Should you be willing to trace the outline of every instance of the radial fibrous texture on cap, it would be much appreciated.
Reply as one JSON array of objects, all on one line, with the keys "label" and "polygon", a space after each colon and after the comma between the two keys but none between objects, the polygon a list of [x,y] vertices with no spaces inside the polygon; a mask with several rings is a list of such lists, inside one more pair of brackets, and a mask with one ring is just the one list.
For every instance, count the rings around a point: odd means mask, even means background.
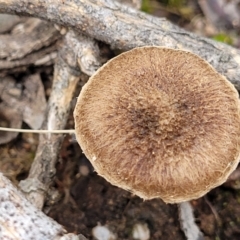
[{"label": "radial fibrous texture on cap", "polygon": [[200,197],[213,188],[223,183],[238,164],[240,140],[240,112],[237,91],[225,78],[218,73],[204,60],[189,52],[157,47],[145,47],[135,49],[117,56],[102,67],[94,74],[83,88],[78,99],[74,114],[77,139],[83,151],[91,162],[98,173],[114,185],[130,191],[144,199],[161,198],[166,202],[172,203],[184,201]]}]

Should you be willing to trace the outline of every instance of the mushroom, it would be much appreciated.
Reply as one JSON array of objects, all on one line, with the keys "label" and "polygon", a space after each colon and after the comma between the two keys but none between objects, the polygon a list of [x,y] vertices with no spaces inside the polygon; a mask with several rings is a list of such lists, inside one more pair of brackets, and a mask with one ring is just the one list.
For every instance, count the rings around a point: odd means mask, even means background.
[{"label": "mushroom", "polygon": [[132,192],[144,199],[160,198],[167,203],[177,203],[201,197],[213,188],[222,184],[237,166],[240,152],[240,107],[237,92],[232,84],[215,70],[207,62],[196,55],[186,51],[157,47],[141,47],[121,54],[111,60],[99,69],[89,80],[80,93],[74,112],[76,136],[77,140],[86,156],[91,162],[98,174],[102,176],[112,184]]}]

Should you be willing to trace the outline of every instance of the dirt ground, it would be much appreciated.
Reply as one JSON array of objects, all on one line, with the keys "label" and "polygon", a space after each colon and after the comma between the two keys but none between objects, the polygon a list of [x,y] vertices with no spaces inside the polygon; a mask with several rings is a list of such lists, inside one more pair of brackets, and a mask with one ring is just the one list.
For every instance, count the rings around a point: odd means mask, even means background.
[{"label": "dirt ground", "polygon": [[[56,176],[54,186],[59,193],[54,196],[49,196],[48,200],[45,207],[45,212],[51,217],[64,226],[68,232],[80,233],[89,239],[93,239],[92,229],[97,226],[105,226],[112,232],[116,239],[123,240],[129,240],[133,239],[133,231],[135,224],[139,224],[149,231],[151,240],[169,240],[174,239],[179,240],[186,239],[180,227],[180,223],[178,219],[178,208],[176,204],[166,204],[158,198],[150,201],[144,201],[130,193],[111,185],[96,173],[93,169],[90,163],[83,154],[79,146],[73,136],[66,135],[59,157]],[[240,177],[233,180],[213,190],[203,197],[197,200],[191,201],[194,211],[196,222],[201,230],[204,234],[206,240],[240,240]],[[174,1],[182,4],[179,8],[169,6],[168,11],[156,2],[149,5],[149,1],[144,1],[144,10],[155,15],[166,17],[177,24],[183,26],[187,29],[212,38],[229,43],[239,48],[240,44],[239,29],[230,28],[229,32],[225,29],[215,25],[200,9],[195,3],[197,1],[188,1],[188,5],[184,5],[183,1]],[[3,173],[17,184],[19,180],[26,178],[37,148],[38,140],[38,136],[34,134],[27,134],[19,134],[17,138],[10,142],[0,146],[0,169]],[[30,73],[40,72],[42,77],[47,76],[47,80],[44,84],[50,86],[53,72],[53,68],[51,66],[46,69],[30,69],[25,74]],[[74,123],[71,116],[67,127],[72,128]],[[226,18],[222,25],[231,20]],[[5,122],[0,120],[0,125]]]}]

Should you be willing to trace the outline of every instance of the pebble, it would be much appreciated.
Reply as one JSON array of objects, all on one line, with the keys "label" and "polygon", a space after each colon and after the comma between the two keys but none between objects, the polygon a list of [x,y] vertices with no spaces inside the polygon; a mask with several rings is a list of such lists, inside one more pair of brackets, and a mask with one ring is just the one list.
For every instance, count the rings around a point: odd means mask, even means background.
[{"label": "pebble", "polygon": [[97,225],[99,226],[97,226],[92,229],[92,233],[93,237],[97,240],[115,240],[116,238],[116,236],[105,226]]},{"label": "pebble", "polygon": [[142,224],[143,223],[138,223],[134,225],[133,230],[133,239],[142,240],[149,240],[150,238],[150,231],[146,223]]}]

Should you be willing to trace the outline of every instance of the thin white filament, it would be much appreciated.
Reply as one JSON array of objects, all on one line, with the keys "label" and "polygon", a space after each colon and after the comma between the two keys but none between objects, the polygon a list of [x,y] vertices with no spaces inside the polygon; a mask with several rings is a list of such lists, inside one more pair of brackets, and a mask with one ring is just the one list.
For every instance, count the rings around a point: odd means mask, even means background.
[{"label": "thin white filament", "polygon": [[8,128],[0,127],[0,131],[11,132],[28,133],[46,134],[50,133],[55,134],[75,134],[75,130],[74,129],[64,130],[40,130],[28,129],[24,129]]}]

